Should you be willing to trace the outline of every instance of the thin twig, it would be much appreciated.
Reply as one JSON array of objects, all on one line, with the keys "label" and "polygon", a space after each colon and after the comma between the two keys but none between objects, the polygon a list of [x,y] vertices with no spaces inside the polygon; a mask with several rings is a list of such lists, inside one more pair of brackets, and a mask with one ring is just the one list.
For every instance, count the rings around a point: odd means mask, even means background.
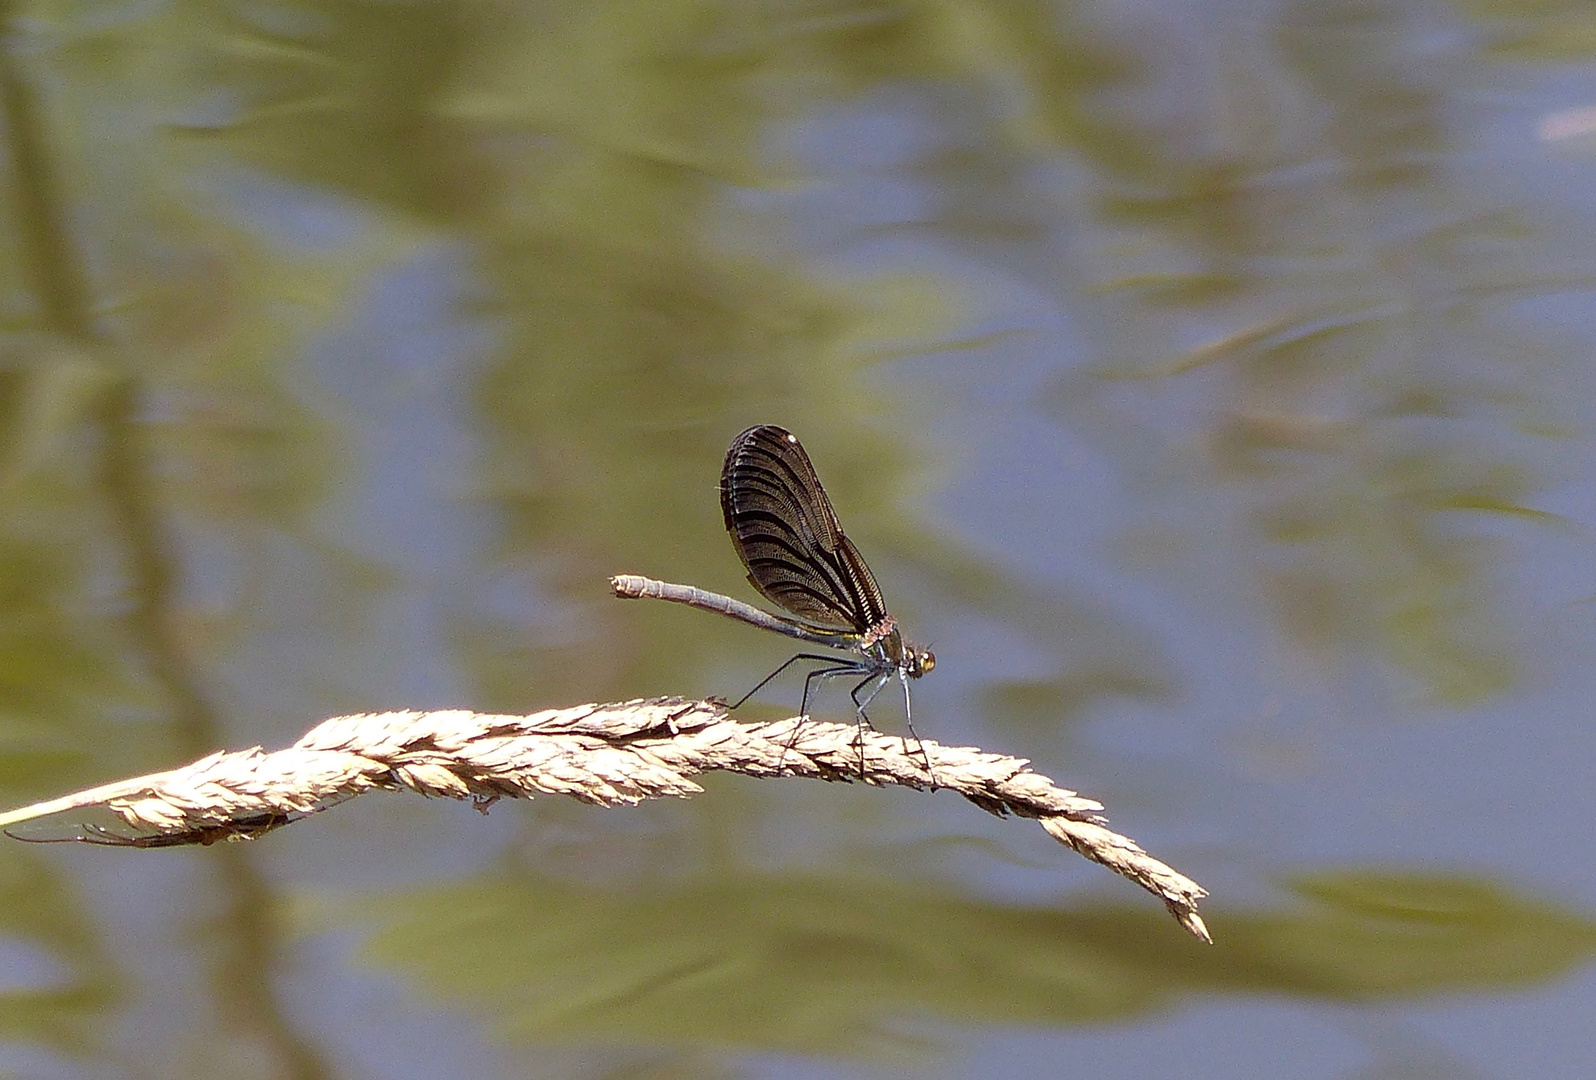
[{"label": "thin twig", "polygon": [[424,795],[476,800],[483,807],[498,799],[557,793],[607,807],[702,792],[691,776],[717,769],[761,777],[797,776],[844,782],[930,787],[949,788],[990,813],[1034,818],[1053,838],[1157,895],[1183,927],[1203,941],[1211,940],[1195,906],[1206,890],[1106,827],[1101,804],[1055,785],[1020,759],[927,741],[913,750],[898,736],[800,717],[749,726],[732,721],[720,702],[661,698],[610,704],[592,704],[519,716],[453,711],[364,714],[327,719],[288,749],[266,754],[261,748],[213,754],[183,768],[103,786],[0,815],[0,828],[73,809],[104,805],[130,829],[126,836],[102,830],[73,839],[133,846],[167,846],[251,838],[371,790],[411,789]]}]

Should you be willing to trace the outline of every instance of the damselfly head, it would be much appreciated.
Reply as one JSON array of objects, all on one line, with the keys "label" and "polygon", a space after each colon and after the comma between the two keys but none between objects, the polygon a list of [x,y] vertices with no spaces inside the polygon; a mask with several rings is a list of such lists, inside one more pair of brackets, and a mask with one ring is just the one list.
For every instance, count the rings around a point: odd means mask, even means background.
[{"label": "damselfly head", "polygon": [[909,678],[918,678],[933,670],[937,661],[931,650],[918,648],[911,645],[905,649],[904,669]]}]

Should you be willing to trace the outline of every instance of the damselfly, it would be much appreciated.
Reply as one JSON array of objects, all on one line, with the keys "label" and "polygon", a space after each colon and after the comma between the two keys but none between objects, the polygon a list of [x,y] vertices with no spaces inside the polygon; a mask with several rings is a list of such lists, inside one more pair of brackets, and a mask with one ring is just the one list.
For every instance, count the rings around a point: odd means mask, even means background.
[{"label": "damselfly", "polygon": [[[810,460],[795,435],[780,427],[760,424],[739,434],[728,449],[721,478],[721,500],[726,529],[755,589],[794,617],[780,616],[718,593],[633,575],[618,575],[610,581],[617,597],[661,599],[711,611],[811,644],[851,653],[848,657],[802,652],[781,665],[731,707],[736,708],[792,664],[803,661],[821,664],[806,676],[800,712],[804,716],[814,681],[860,675],[851,692],[860,729],[860,769],[863,776],[865,710],[894,674],[903,687],[908,731],[919,741],[913,726],[908,682],[933,670],[935,656],[905,640],[861,554],[845,535]],[[928,774],[931,765],[922,745]]]}]

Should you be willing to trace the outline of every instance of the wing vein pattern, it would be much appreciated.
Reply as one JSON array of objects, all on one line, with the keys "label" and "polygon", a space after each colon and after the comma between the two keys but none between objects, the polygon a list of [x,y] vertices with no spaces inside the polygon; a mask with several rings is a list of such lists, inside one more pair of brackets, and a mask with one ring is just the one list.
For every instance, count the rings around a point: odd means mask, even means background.
[{"label": "wing vein pattern", "polygon": [[744,430],[731,444],[722,470],[721,496],[726,527],[751,582],[762,595],[792,614],[820,626],[848,629],[862,635],[888,617],[880,590],[859,552],[843,532],[827,496],[803,447],[791,433],[772,424]]}]

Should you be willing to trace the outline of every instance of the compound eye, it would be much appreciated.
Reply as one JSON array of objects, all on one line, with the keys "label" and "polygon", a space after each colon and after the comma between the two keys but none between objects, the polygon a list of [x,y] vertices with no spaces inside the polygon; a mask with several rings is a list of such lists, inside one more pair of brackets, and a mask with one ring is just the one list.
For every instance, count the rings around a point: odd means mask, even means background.
[{"label": "compound eye", "polygon": [[918,664],[921,675],[927,673],[933,670],[936,664],[936,660],[934,654],[929,650],[922,650],[918,656]]}]

